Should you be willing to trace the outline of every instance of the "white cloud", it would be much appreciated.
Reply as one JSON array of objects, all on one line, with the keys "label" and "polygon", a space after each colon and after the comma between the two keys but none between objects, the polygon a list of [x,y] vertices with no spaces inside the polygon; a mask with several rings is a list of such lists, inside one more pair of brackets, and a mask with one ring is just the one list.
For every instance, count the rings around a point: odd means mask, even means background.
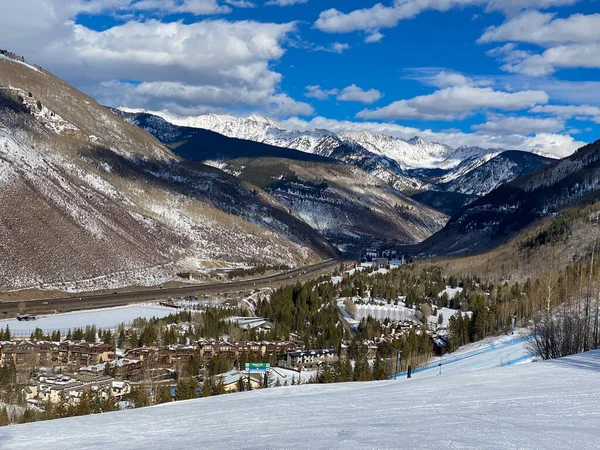
[{"label": "white cloud", "polygon": [[459,73],[455,72],[442,71],[429,78],[425,78],[428,84],[441,88],[457,86],[489,86],[490,84],[489,80],[471,78]]},{"label": "white cloud", "polygon": [[303,4],[308,2],[308,0],[269,0],[264,4],[269,5],[284,6],[288,6],[298,4]]},{"label": "white cloud", "polygon": [[350,48],[349,44],[345,43],[336,42],[328,46],[320,46],[308,45],[309,50],[324,51],[334,53],[342,54],[342,53]]},{"label": "white cloud", "polygon": [[579,2],[579,0],[490,0],[478,3],[487,3],[486,11],[502,11],[508,14],[513,14],[523,10],[544,9],[555,7],[573,5]]},{"label": "white cloud", "polygon": [[381,92],[375,89],[371,89],[366,91],[359,87],[353,84],[353,85],[347,87],[342,90],[337,97],[337,100],[342,101],[360,102],[361,103],[370,104],[375,102],[381,98],[382,96]]},{"label": "white cloud", "polygon": [[590,121],[600,123],[600,107],[589,105],[546,105],[542,106],[537,106],[528,111],[531,113],[538,113],[550,115],[564,119],[569,119],[573,118],[580,121]]},{"label": "white cloud", "polygon": [[552,114],[561,117],[588,116],[600,116],[600,107],[588,105],[546,105],[542,106],[537,106],[531,109],[530,112],[535,113],[541,113]]},{"label": "white cloud", "polygon": [[[537,11],[530,11],[508,20],[500,26],[488,28],[479,40],[479,43],[512,41],[502,47],[491,50],[488,54],[504,62],[503,70],[513,73],[519,73],[531,76],[543,76],[551,74],[562,68],[600,68],[600,14],[585,15],[579,14],[572,15],[566,18],[555,18],[554,14],[543,14]],[[513,42],[524,42],[549,47],[541,53],[519,50]]]},{"label": "white cloud", "polygon": [[600,14],[585,15],[581,14],[575,14],[565,18],[555,18],[555,14],[536,11],[528,11],[516,17],[511,18],[499,26],[489,27],[478,41],[479,43],[500,42],[524,42],[542,45],[556,44],[575,43],[600,42]]},{"label": "white cloud", "polygon": [[[32,10],[26,13],[19,7],[4,11],[0,19],[4,45],[64,77],[72,83],[111,105],[121,104],[158,110],[175,103],[181,108],[209,108],[232,106],[281,115],[312,114],[310,105],[294,101],[280,91],[281,74],[270,68],[271,64],[279,60],[285,52],[283,46],[289,34],[296,31],[295,23],[276,24],[247,21],[205,20],[190,24],[179,22],[164,23],[156,20],[130,22],[101,31],[96,31],[74,23],[68,19],[81,10],[82,4],[69,0],[62,3],[39,0],[22,0]],[[135,80],[135,84],[123,83],[111,93],[106,83],[114,80]],[[88,10],[100,11],[110,0],[104,0],[104,4],[88,2],[82,5]],[[41,26],[32,32],[24,34],[21,30],[37,24]],[[204,2],[190,2],[179,4],[198,7]],[[115,0],[111,0],[115,3],[131,3]],[[10,33],[4,36],[4,30]]]},{"label": "white cloud", "polygon": [[337,95],[340,91],[338,89],[324,90],[318,85],[314,85],[312,86],[307,86],[305,96],[310,98],[314,98],[320,100],[326,100],[333,96]]},{"label": "white cloud", "polygon": [[240,8],[255,8],[257,5],[251,1],[247,0],[225,0],[225,3],[232,6]]},{"label": "white cloud", "polygon": [[382,33],[377,30],[370,32],[365,38],[365,42],[368,43],[374,43],[378,42],[382,40],[384,36]]},{"label": "white cloud", "polygon": [[508,117],[491,117],[485,123],[472,126],[472,129],[481,132],[505,135],[517,134],[518,135],[527,135],[539,133],[554,133],[563,130],[565,126],[564,121],[556,118],[545,118],[517,117],[512,116]]},{"label": "white cloud", "polygon": [[315,28],[328,33],[346,33],[358,31],[367,32],[366,42],[376,42],[383,38],[379,30],[385,28],[394,28],[401,20],[410,19],[425,11],[430,10],[443,12],[455,8],[460,8],[470,6],[480,6],[485,7],[487,11],[494,11],[499,10],[508,13],[514,13],[524,9],[544,8],[574,4],[579,0],[394,0],[388,7],[380,2],[371,7],[359,9],[346,13],[333,8],[321,12],[318,19],[314,24]]},{"label": "white cloud", "polygon": [[336,88],[327,90],[322,89],[320,85],[316,85],[306,86],[306,90],[305,97],[314,98],[320,100],[326,100],[335,95],[338,101],[356,102],[370,104],[378,100],[383,96],[380,91],[373,89],[366,91],[354,84],[341,90]]},{"label": "white cloud", "polygon": [[429,129],[421,129],[394,124],[368,121],[363,122],[341,121],[320,117],[316,117],[309,121],[297,118],[292,118],[282,122],[287,128],[305,130],[320,128],[328,129],[335,132],[350,131],[365,131],[390,135],[402,139],[409,139],[415,136],[419,136],[428,141],[445,143],[455,148],[463,146],[477,146],[485,148],[499,148],[509,150],[519,150],[530,151],[536,149],[563,157],[571,154],[587,143],[576,141],[571,135],[550,133],[540,133],[533,136],[525,136],[517,134],[501,134],[481,132],[473,133],[465,133],[458,131],[435,132]]},{"label": "white cloud", "polygon": [[600,68],[600,41],[599,43],[579,44],[571,44],[552,47],[540,54],[536,54],[528,51],[519,50],[515,45],[511,43],[487,52],[488,55],[495,57],[505,63],[501,68],[507,72],[523,74],[536,77],[550,75],[562,68]]},{"label": "white cloud", "polygon": [[231,12],[231,8],[218,4],[217,0],[185,0],[181,1],[173,0],[134,0],[130,1],[124,0],[123,1],[105,2],[112,6],[113,10],[130,11],[160,11],[170,13],[190,13],[195,15],[226,14]]},{"label": "white cloud", "polygon": [[512,111],[524,109],[548,102],[548,95],[543,91],[523,91],[512,93],[497,91],[488,87],[482,88],[464,85],[444,88],[428,95],[419,96],[408,100],[397,101],[387,106],[373,110],[364,110],[358,113],[356,117],[365,118],[391,119],[410,118],[433,120],[443,120],[448,121],[465,117],[474,112],[479,111],[493,109]]}]

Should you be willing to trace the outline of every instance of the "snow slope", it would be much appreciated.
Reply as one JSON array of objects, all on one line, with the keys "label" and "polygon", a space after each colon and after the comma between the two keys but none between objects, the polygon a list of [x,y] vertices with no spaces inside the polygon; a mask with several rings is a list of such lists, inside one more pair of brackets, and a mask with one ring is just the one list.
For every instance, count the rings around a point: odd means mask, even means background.
[{"label": "snow slope", "polygon": [[600,395],[600,350],[554,361],[409,380],[325,385],[306,385],[254,391],[169,404],[143,409],[0,428],[0,449],[89,449],[93,448],[130,449],[187,449],[210,448],[238,449],[371,448],[386,449],[413,448],[532,449],[598,448],[600,415],[596,402]]},{"label": "snow slope", "polygon": [[[535,358],[529,347],[531,338],[530,336],[515,334],[492,338],[462,347],[455,352],[447,354],[440,358],[436,357],[427,365],[415,371],[413,377],[418,379],[439,376],[441,362],[442,366],[441,371],[443,375],[459,373],[484,369],[488,369],[532,362]],[[398,375],[404,377],[406,372]]]}]

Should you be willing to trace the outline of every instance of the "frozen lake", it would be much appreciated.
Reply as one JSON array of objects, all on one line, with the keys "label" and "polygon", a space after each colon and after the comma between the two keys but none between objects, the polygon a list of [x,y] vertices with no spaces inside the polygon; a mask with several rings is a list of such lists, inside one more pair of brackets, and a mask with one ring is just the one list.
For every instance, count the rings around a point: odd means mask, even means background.
[{"label": "frozen lake", "polygon": [[175,309],[152,304],[139,304],[128,306],[90,310],[44,316],[38,316],[37,320],[29,322],[21,322],[16,319],[0,320],[0,326],[3,330],[8,324],[14,336],[28,336],[38,327],[42,329],[45,333],[50,333],[55,330],[59,330],[63,333],[67,333],[68,329],[83,328],[88,325],[96,325],[98,329],[116,328],[119,324],[123,322],[127,324],[139,317],[149,319],[153,317],[161,318],[177,312]]}]

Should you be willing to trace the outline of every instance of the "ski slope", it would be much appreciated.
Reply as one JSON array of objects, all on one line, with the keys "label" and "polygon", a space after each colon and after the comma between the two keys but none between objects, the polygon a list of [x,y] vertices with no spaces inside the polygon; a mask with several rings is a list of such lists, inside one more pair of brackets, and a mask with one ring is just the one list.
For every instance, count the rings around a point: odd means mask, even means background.
[{"label": "ski slope", "polygon": [[[459,372],[500,367],[532,362],[535,358],[530,347],[532,337],[523,330],[523,334],[507,335],[488,339],[462,347],[455,352],[447,354],[442,357],[435,357],[429,364],[414,371],[413,376],[417,378],[440,376],[440,363],[442,375]],[[401,372],[396,377],[405,377],[407,372]]]},{"label": "ski slope", "polygon": [[600,397],[600,350],[559,360],[456,373],[441,377],[418,378],[377,382],[294,386],[254,391],[168,404],[147,408],[0,428],[0,449],[12,450],[27,449],[161,449],[351,449],[365,448],[390,449],[406,448],[497,449],[594,449],[600,446],[600,409],[597,402]]}]

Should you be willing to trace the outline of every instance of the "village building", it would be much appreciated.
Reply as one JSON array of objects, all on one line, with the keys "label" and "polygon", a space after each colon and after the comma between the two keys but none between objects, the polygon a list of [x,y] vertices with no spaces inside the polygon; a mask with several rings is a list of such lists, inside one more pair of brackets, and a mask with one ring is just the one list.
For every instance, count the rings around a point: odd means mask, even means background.
[{"label": "village building", "polygon": [[332,366],[338,361],[338,353],[331,349],[314,349],[312,350],[301,350],[289,351],[285,356],[283,361],[279,361],[284,363],[284,367],[306,369],[313,369],[327,365]]}]

